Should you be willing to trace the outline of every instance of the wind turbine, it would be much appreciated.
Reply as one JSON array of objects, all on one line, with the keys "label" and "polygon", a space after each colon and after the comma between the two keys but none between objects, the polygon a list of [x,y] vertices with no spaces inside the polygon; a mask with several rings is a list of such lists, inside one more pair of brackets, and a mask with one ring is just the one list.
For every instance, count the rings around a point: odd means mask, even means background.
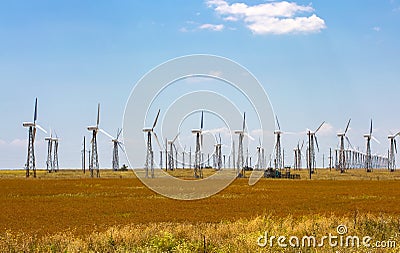
[{"label": "wind turbine", "polygon": [[55,132],[56,137],[54,138],[53,139],[53,154],[52,167],[54,172],[57,172],[59,170],[58,155],[58,149],[59,139],[56,133]]},{"label": "wind turbine", "polygon": [[307,166],[309,170],[309,176],[311,180],[311,176],[315,171],[315,149],[314,144],[315,142],[318,151],[319,153],[319,148],[317,139],[316,134],[318,132],[325,122],[325,121],[313,132],[310,130],[307,131],[308,141],[308,161]]},{"label": "wind turbine", "polygon": [[35,100],[34,115],[33,122],[23,122],[23,127],[27,127],[28,129],[28,144],[27,161],[25,165],[26,171],[26,177],[30,177],[30,170],[34,171],[33,172],[33,176],[35,179],[36,175],[35,156],[34,149],[34,145],[36,133],[36,128],[38,128],[42,131],[47,134],[46,130],[43,129],[40,125],[36,124],[37,116],[37,97]]},{"label": "wind turbine", "polygon": [[49,173],[53,171],[53,166],[52,168],[53,162],[52,163],[53,156],[52,158],[53,150],[53,143],[52,132],[50,128],[50,136],[45,138],[45,141],[47,141],[48,152],[47,153],[46,168]]},{"label": "wind turbine", "polygon": [[81,150],[82,156],[82,168],[84,175],[86,172],[86,152],[89,152],[89,161],[90,159],[90,151],[88,150],[86,150],[86,138],[87,137],[83,136],[83,144],[82,142],[83,149]]},{"label": "wind turbine", "polygon": [[237,176],[240,177],[245,177],[244,162],[243,145],[243,141],[245,130],[245,114],[244,112],[243,119],[242,130],[236,130],[235,133],[239,135],[238,145],[238,149],[237,168]]},{"label": "wind turbine", "polygon": [[274,131],[275,136],[276,134],[275,152],[275,169],[278,170],[278,169],[281,170],[283,166],[282,163],[282,158],[281,141],[281,136],[282,132],[280,126],[277,116],[276,115],[276,120],[278,128],[278,129]]},{"label": "wind turbine", "polygon": [[262,144],[260,138],[259,139],[259,145],[256,147],[257,151],[257,164],[256,168],[259,170],[263,169],[265,167],[264,162],[263,155],[264,151],[264,147],[263,149]]},{"label": "wind turbine", "polygon": [[364,138],[366,138],[366,151],[365,164],[365,168],[367,172],[372,172],[372,162],[371,147],[370,143],[372,139],[379,144],[381,143],[372,135],[373,127],[372,118],[371,120],[370,126],[370,130],[369,134],[364,134]]},{"label": "wind turbine", "polygon": [[58,142],[59,140],[57,136],[55,137],[52,136],[52,131],[50,128],[50,135],[49,137],[45,137],[45,141],[47,141],[48,149],[46,164],[46,168],[49,173],[52,172],[57,172],[59,168],[58,161]]},{"label": "wind turbine", "polygon": [[216,141],[215,148],[215,161],[216,169],[219,170],[221,169],[222,165],[222,145],[221,136],[219,133],[219,142],[216,135],[215,136]]},{"label": "wind turbine", "polygon": [[97,118],[96,125],[94,126],[88,126],[87,129],[88,131],[92,132],[91,149],[91,153],[89,170],[90,170],[91,177],[94,177],[94,171],[96,171],[96,177],[100,177],[99,162],[98,158],[97,145],[97,134],[99,131],[108,136],[112,138],[112,136],[99,127],[100,119],[100,103],[98,103]]},{"label": "wind turbine", "polygon": [[174,143],[178,137],[179,136],[179,132],[174,138],[175,139],[169,140],[167,141],[169,148],[168,164],[169,170],[174,170],[175,166],[177,167],[177,156],[175,159],[176,159],[176,163],[174,160],[174,150],[175,150],[176,157],[177,155],[177,151],[175,146]]},{"label": "wind turbine", "polygon": [[[150,168],[151,173],[151,177],[154,178],[154,156],[152,146],[152,139],[151,135],[153,134],[156,141],[160,148],[160,144],[157,135],[154,131],[154,129],[157,123],[160,112],[160,110],[159,108],[157,115],[151,128],[145,128],[144,127],[143,132],[147,133],[147,152],[146,157],[145,168],[146,178],[148,178],[148,172]],[[160,159],[162,160],[162,155]],[[161,160],[160,163],[162,162]]]},{"label": "wind turbine", "polygon": [[302,152],[302,150],[304,146],[304,139],[300,148],[300,146],[299,141],[295,149],[294,150],[294,167],[295,171],[297,168],[297,170],[301,169]]},{"label": "wind turbine", "polygon": [[344,132],[343,133],[339,133],[336,135],[340,138],[340,142],[339,159],[339,163],[338,165],[341,172],[342,173],[344,173],[347,169],[346,163],[345,146],[344,140],[346,139],[350,146],[351,146],[349,139],[346,135],[347,132],[349,128],[349,125],[351,121],[351,119],[349,119],[349,120],[346,127]]},{"label": "wind turbine", "polygon": [[194,173],[194,177],[197,178],[203,178],[202,166],[201,161],[201,156],[202,158],[201,152],[203,141],[203,137],[202,133],[203,129],[203,112],[202,110],[201,116],[200,129],[194,129],[193,128],[192,133],[196,135],[196,143],[195,156]]},{"label": "wind turbine", "polygon": [[120,147],[122,151],[124,151],[123,144],[119,139],[120,135],[122,131],[122,129],[117,129],[117,134],[115,138],[112,138],[113,146],[113,155],[112,166],[114,171],[117,171],[119,168],[119,157],[118,150]]},{"label": "wind turbine", "polygon": [[394,135],[392,134],[388,136],[389,142],[390,140],[390,145],[388,161],[388,168],[391,172],[395,171],[396,167],[395,162],[395,153],[397,153],[397,145],[395,137],[396,138],[399,134],[400,136],[400,132],[398,132],[398,133]]},{"label": "wind turbine", "polygon": [[184,148],[182,152],[182,169],[185,169],[185,158],[186,150],[186,146],[184,146]]}]

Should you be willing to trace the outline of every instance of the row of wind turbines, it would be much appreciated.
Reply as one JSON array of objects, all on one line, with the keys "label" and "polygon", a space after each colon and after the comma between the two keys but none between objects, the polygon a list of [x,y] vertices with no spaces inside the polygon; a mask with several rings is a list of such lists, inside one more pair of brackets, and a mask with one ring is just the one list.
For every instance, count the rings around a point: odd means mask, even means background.
[{"label": "row of wind turbines", "polygon": [[[400,133],[389,135],[390,146],[387,157],[371,154],[371,140],[379,142],[372,134],[372,119],[369,133],[364,135],[366,142],[366,153],[354,149],[346,135],[349,129],[351,118],[347,124],[344,132],[337,134],[340,143],[339,148],[335,150],[335,168],[343,173],[347,170],[353,168],[365,168],[367,172],[371,172],[373,168],[382,168],[386,166],[391,171],[395,171],[395,154],[397,150],[396,138]],[[96,125],[86,127],[92,135],[90,149],[86,150],[86,140],[84,136],[82,155],[82,167],[84,174],[86,170],[86,154],[89,153],[89,169],[91,177],[100,177],[99,159],[97,149],[97,133],[101,132],[111,139],[113,146],[113,155],[112,166],[113,170],[119,170],[119,148],[125,153],[124,145],[119,139],[123,129],[118,129],[115,138],[100,127],[100,104],[98,104]],[[178,154],[175,144],[179,133],[171,140],[165,139],[165,148],[162,148],[155,130],[160,113],[159,109],[152,126],[142,129],[147,138],[147,151],[144,167],[146,177],[154,178],[154,153],[151,139],[155,139],[160,149],[160,167],[162,167],[163,149],[165,154],[165,168],[171,170],[178,167]],[[33,122],[23,122],[23,126],[28,128],[28,148],[26,164],[25,165],[27,178],[33,173],[33,177],[36,177],[36,171],[34,145],[37,128],[47,134],[46,130],[36,123],[37,119],[37,97],[35,102]],[[231,143],[233,151],[229,159],[229,165],[232,157],[233,167],[238,177],[245,177],[246,170],[249,169],[248,155],[245,162],[243,140],[246,135],[246,116],[244,112],[242,128],[233,132],[238,135],[237,157],[235,160],[235,142]],[[203,178],[203,168],[205,167],[203,150],[204,116],[202,111],[200,121],[200,128],[191,131],[195,138],[195,152],[193,168],[193,177],[198,178]],[[317,133],[326,122],[322,122],[315,131],[307,130],[307,151],[305,157],[310,176],[315,173],[316,165],[316,149],[319,153]],[[50,136],[45,138],[48,146],[47,159],[46,163],[48,172],[55,172],[59,170],[58,159],[58,146],[59,138],[50,131]],[[281,135],[285,133],[281,129],[277,116],[276,119],[278,129],[274,130],[275,138],[274,158],[270,157],[269,164],[273,161],[275,170],[285,169],[283,152],[281,142]],[[215,137],[214,152],[213,156],[215,169],[221,169],[226,157],[222,153],[222,146],[221,135]],[[302,164],[304,141],[300,146],[300,140],[294,150],[294,169],[302,169]],[[257,147],[257,160],[255,169],[264,170],[267,166],[264,149],[260,143]],[[182,167],[185,167],[185,150],[182,154]],[[189,154],[189,169],[192,165],[191,148]],[[345,140],[351,148],[345,149]],[[334,156],[330,153],[330,165]]]},{"label": "row of wind turbines", "polygon": [[[92,133],[91,146],[90,150],[86,150],[86,137],[83,138],[82,163],[82,167],[84,174],[86,171],[86,153],[89,153],[89,169],[91,177],[100,177],[99,162],[97,148],[97,136],[98,132],[101,132],[110,138],[113,144],[113,155],[112,166],[113,170],[119,170],[119,154],[118,152],[119,148],[125,152],[122,142],[119,140],[122,130],[118,129],[116,137],[114,137],[101,128],[99,127],[100,121],[100,104],[98,104],[96,125],[87,127],[87,130]],[[28,138],[27,159],[25,164],[26,178],[31,176],[36,177],[36,161],[34,145],[36,137],[37,128],[47,135],[47,131],[37,123],[38,101],[36,97],[35,101],[33,122],[23,122],[23,127],[28,128]],[[54,138],[52,135],[52,131],[50,131],[50,136],[45,138],[47,145],[47,157],[46,164],[48,172],[56,172],[59,170],[58,153],[58,147],[59,139],[56,133]]]}]

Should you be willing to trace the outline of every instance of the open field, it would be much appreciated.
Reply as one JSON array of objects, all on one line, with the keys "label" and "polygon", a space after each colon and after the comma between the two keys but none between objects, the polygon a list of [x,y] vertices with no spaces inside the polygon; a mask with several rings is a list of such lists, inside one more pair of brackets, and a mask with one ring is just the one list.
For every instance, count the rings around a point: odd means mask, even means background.
[{"label": "open field", "polygon": [[[0,171],[0,225],[2,240],[1,250],[5,247],[24,250],[17,247],[24,239],[30,238],[32,244],[45,247],[55,244],[65,250],[78,251],[80,244],[83,251],[97,250],[89,247],[90,243],[100,251],[109,251],[110,247],[127,245],[129,250],[139,250],[138,245],[142,245],[144,251],[149,250],[146,245],[151,243],[168,244],[164,250],[168,251],[169,244],[178,245],[188,244],[185,252],[196,251],[203,247],[201,234],[206,235],[210,251],[231,245],[233,250],[227,249],[221,252],[230,252],[239,251],[241,242],[250,251],[256,250],[255,241],[263,230],[271,230],[285,234],[292,232],[296,234],[307,233],[323,234],[331,232],[342,221],[360,233],[382,233],[378,236],[394,236],[393,231],[400,232],[400,172],[376,171],[372,173],[361,171],[350,171],[341,175],[338,171],[320,170],[314,175],[312,182],[307,177],[307,171],[301,170],[301,180],[273,179],[262,179],[254,186],[248,186],[248,179],[237,179],[227,188],[218,194],[206,199],[193,201],[177,201],[160,196],[145,187],[134,175],[133,171],[122,172],[102,171],[102,179],[92,179],[78,171],[64,171],[48,174],[43,171],[37,171],[38,178],[24,179],[24,171]],[[172,173],[179,177],[186,177],[188,172],[179,170]],[[115,245],[108,244],[111,232]],[[357,219],[363,220],[362,226],[355,225]],[[3,246],[8,241],[18,245]],[[220,240],[218,236],[226,239],[226,245]],[[106,242],[99,242],[100,238],[107,238]],[[149,247],[156,252],[160,248],[154,248]]]}]

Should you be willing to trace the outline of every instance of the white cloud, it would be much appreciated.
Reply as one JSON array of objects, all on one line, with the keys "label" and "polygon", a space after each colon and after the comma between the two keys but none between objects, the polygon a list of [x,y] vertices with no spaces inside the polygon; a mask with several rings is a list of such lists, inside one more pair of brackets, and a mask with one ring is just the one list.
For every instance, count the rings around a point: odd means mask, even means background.
[{"label": "white cloud", "polygon": [[186,27],[182,27],[178,30],[181,32],[185,32],[183,33],[188,32],[189,32],[187,28]]},{"label": "white cloud", "polygon": [[204,30],[221,31],[224,29],[224,25],[222,24],[214,25],[216,24],[203,24],[198,27],[198,28]]},{"label": "white cloud", "polygon": [[376,26],[372,28],[374,31],[379,32],[381,31],[381,27]]},{"label": "white cloud", "polygon": [[27,146],[27,139],[13,139],[15,140],[11,141],[10,145],[16,147],[23,147]]},{"label": "white cloud", "polygon": [[297,3],[284,1],[278,2],[272,2],[251,6],[244,3],[236,3],[230,4],[224,0],[208,0],[206,3],[209,8],[213,8],[217,14],[221,15],[224,20],[233,22],[241,20],[245,23],[247,28],[251,30],[255,34],[279,34],[302,33],[307,33],[320,32],[321,30],[326,28],[325,21],[315,14],[308,16],[301,16],[298,14],[307,13],[311,13],[315,11],[311,5],[306,6],[298,5]]}]

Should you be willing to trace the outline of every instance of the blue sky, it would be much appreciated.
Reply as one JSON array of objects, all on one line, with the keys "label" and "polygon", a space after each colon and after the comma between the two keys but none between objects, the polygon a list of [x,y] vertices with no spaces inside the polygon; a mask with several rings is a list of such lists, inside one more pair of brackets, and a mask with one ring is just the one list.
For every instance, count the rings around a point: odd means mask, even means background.
[{"label": "blue sky", "polygon": [[[27,131],[22,126],[22,122],[32,120],[35,96],[39,99],[38,123],[47,129],[55,129],[60,138],[60,166],[65,167],[80,167],[80,152],[83,135],[89,136],[85,126],[95,124],[97,103],[101,102],[101,127],[113,134],[122,126],[122,116],[130,91],[141,76],[164,61],[187,54],[214,54],[229,58],[243,65],[256,76],[267,92],[283,130],[299,133],[307,128],[315,129],[324,119],[328,123],[319,136],[321,151],[318,159],[332,147],[337,147],[336,133],[344,128],[348,119],[352,118],[349,137],[353,145],[366,149],[362,134],[368,132],[370,118],[374,118],[374,132],[382,144],[373,144],[372,151],[385,154],[388,147],[387,135],[392,131],[400,131],[400,121],[396,113],[400,91],[399,79],[400,53],[400,1],[390,0],[348,1],[296,1],[285,3],[281,1],[151,1],[1,1],[0,16],[0,103],[2,123],[0,127],[0,167],[22,167],[25,161]],[[111,144],[105,135],[100,141],[100,166],[111,167]],[[282,136],[283,147],[291,152],[286,159],[291,163],[293,146],[303,138],[302,134]],[[44,167],[45,155],[44,134],[37,134],[37,167]]]}]

